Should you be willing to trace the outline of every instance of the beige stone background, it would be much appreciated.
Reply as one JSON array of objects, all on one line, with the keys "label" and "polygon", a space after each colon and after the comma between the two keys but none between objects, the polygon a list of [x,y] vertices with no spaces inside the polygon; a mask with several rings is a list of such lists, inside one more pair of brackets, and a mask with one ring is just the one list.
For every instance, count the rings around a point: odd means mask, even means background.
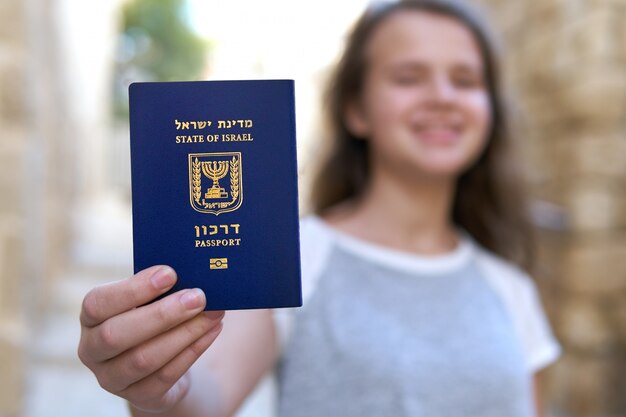
[{"label": "beige stone background", "polygon": [[[109,111],[111,66],[120,1],[90,2],[75,0],[1,0],[0,5],[0,417],[27,416],[126,416],[123,403],[98,389],[96,382],[75,358],[78,331],[77,313],[82,296],[92,285],[127,276],[131,270],[127,132],[112,125]],[[525,171],[533,199],[533,213],[539,236],[540,267],[537,278],[548,313],[564,349],[562,358],[546,372],[545,398],[552,416],[626,416],[626,0],[538,0],[512,1],[480,0],[505,41],[507,79],[519,98],[518,107],[524,115],[520,128]],[[86,48],[76,41],[82,37],[94,38],[93,46]],[[362,4],[352,6],[356,16]],[[301,154],[306,172],[306,156]]]}]

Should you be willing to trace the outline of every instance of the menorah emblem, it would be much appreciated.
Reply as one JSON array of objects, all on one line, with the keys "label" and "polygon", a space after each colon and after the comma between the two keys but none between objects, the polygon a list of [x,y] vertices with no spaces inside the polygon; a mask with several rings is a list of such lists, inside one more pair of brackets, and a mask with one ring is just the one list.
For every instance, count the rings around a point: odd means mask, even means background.
[{"label": "menorah emblem", "polygon": [[[189,154],[190,203],[196,211],[218,215],[223,212],[234,211],[241,205],[243,198],[242,189],[241,152],[230,152],[228,153],[213,153]],[[229,180],[223,180],[227,175]]]},{"label": "menorah emblem", "polygon": [[209,188],[205,194],[205,199],[227,198],[228,194],[224,188],[219,187],[219,179],[223,178],[227,174],[229,166],[228,161],[210,161],[210,162],[201,162],[202,171],[205,176],[213,180],[213,184],[211,188]]}]

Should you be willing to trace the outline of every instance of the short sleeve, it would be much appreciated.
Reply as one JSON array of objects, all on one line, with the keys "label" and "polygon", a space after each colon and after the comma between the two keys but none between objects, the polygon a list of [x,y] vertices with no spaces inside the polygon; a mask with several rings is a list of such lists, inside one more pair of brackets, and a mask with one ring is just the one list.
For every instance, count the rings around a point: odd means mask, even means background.
[{"label": "short sleeve", "polygon": [[556,360],[560,354],[560,346],[553,335],[549,324],[540,301],[539,295],[533,282],[528,277],[524,283],[521,291],[519,316],[518,320],[529,367],[534,372],[538,371]]},{"label": "short sleeve", "polygon": [[275,309],[272,311],[275,325],[280,343],[281,351],[286,345],[292,332],[296,315],[301,308],[305,308],[308,300],[314,291],[320,276],[325,266],[331,250],[332,242],[332,238],[323,224],[321,219],[315,216],[308,216],[300,220],[300,238],[301,278],[303,302],[303,307],[297,308],[291,308]]},{"label": "short sleeve", "polygon": [[485,274],[486,278],[501,297],[511,317],[521,341],[527,364],[529,370],[534,373],[552,363],[559,357],[561,348],[553,334],[541,303],[535,284],[529,276],[514,266],[488,253],[481,251],[479,262]]}]

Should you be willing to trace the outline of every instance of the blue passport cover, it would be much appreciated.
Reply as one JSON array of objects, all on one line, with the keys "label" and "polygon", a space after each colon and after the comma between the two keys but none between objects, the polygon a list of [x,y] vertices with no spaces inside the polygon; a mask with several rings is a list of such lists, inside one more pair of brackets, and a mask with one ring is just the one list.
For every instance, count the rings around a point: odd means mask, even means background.
[{"label": "blue passport cover", "polygon": [[171,292],[196,287],[203,289],[207,299],[207,310],[295,307],[302,305],[301,291],[294,98],[294,82],[290,80],[244,80],[234,81],[154,82],[133,84],[129,87],[133,221],[134,273],[156,264],[171,265],[180,277]]}]

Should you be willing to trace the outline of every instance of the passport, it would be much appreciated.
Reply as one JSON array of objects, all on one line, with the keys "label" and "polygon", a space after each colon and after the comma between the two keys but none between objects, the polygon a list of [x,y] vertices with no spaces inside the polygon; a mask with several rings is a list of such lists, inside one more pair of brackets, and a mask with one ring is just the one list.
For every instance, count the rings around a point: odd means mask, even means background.
[{"label": "passport", "polygon": [[156,264],[170,265],[178,273],[178,282],[168,294],[186,288],[201,288],[206,294],[207,310],[223,310],[292,307],[302,306],[301,294],[294,89],[294,80],[239,80],[235,81],[202,81],[133,83],[129,86],[134,273]]}]

